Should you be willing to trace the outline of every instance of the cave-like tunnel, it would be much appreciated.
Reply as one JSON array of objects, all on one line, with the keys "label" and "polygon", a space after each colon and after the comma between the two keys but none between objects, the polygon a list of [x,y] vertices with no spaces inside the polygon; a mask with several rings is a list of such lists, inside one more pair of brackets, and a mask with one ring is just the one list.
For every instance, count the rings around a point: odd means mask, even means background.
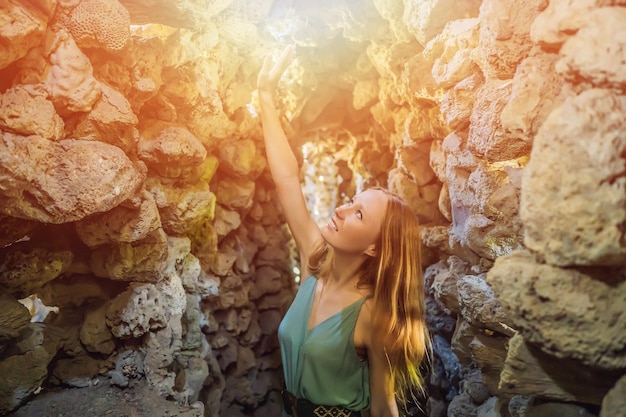
[{"label": "cave-like tunnel", "polygon": [[369,186],[383,186],[405,198],[419,218],[427,313],[432,349],[425,394],[399,405],[402,415],[432,417],[626,417],[626,2],[615,0],[0,0],[0,416],[280,417],[282,366],[276,331],[300,284],[299,260],[267,164],[256,83],[265,55],[277,56],[286,45],[296,45],[296,56],[281,78],[274,96],[280,119],[301,167],[301,186],[315,221],[325,225],[337,205]]}]

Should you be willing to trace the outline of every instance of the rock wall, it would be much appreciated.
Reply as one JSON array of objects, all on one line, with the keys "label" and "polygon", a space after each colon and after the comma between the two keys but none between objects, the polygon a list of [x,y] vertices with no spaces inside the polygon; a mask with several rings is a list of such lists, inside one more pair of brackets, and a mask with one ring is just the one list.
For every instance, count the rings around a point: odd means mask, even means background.
[{"label": "rock wall", "polygon": [[[298,45],[297,59],[279,85],[279,105],[288,134],[303,165],[303,185],[316,216],[323,223],[334,204],[366,186],[381,184],[406,197],[422,221],[423,254],[434,352],[423,414],[433,417],[625,416],[626,324],[626,85],[623,68],[626,57],[626,5],[619,1],[530,1],[490,0],[455,2],[449,0],[293,1],[37,0],[7,0],[0,10],[0,246],[0,374],[12,376],[0,383],[0,415],[19,407],[44,385],[87,386],[100,379],[129,389],[143,377],[162,394],[184,405],[201,401],[206,416],[266,416],[279,414],[280,358],[276,341],[276,328],[294,293],[293,253],[265,163],[254,85],[262,58],[290,42]],[[56,310],[41,323],[24,307],[40,301]]]}]

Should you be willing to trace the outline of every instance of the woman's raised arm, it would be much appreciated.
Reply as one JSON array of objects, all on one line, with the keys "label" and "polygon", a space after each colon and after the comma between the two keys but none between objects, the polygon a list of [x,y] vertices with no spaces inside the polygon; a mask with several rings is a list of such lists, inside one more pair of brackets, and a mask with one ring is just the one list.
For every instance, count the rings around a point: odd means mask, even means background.
[{"label": "woman's raised arm", "polygon": [[289,143],[280,121],[274,101],[274,91],[282,75],[293,59],[296,47],[290,46],[285,49],[274,64],[271,56],[266,57],[258,77],[257,84],[267,158],[271,174],[275,184],[280,204],[301,256],[303,279],[307,276],[307,268],[308,256],[321,238],[320,230],[308,211],[302,191],[299,175],[300,171],[297,160]]}]

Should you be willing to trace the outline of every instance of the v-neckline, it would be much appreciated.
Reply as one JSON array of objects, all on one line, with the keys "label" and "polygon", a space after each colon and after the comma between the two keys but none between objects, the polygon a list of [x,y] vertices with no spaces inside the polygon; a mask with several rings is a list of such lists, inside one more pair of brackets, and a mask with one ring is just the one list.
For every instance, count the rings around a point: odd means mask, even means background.
[{"label": "v-neckline", "polygon": [[319,279],[316,277],[314,277],[316,281],[314,287],[312,296],[309,305],[309,313],[307,319],[306,333],[309,333],[334,318],[363,300],[363,296],[352,303],[339,310],[330,316],[321,321],[313,326],[309,325],[310,320],[314,301],[318,283],[319,283]]}]

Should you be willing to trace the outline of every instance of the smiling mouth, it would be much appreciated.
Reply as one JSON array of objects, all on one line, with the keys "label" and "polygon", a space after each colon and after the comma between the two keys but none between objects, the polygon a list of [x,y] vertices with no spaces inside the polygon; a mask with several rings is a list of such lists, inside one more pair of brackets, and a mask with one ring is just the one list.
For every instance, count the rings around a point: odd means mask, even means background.
[{"label": "smiling mouth", "polygon": [[338,231],[338,228],[334,220],[334,219],[331,218],[330,222],[328,224],[329,227],[336,231]]}]

